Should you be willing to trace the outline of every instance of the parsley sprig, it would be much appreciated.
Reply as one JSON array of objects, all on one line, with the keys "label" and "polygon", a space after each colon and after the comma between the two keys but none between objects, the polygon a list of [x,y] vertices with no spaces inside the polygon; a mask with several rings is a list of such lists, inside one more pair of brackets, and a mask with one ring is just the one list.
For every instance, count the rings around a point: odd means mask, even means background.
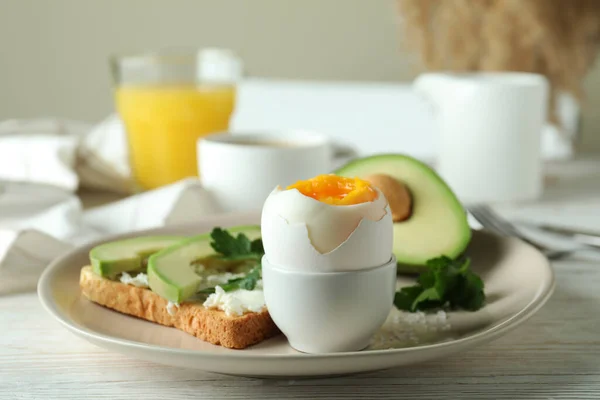
[{"label": "parsley sprig", "polygon": [[475,311],[483,307],[485,303],[484,284],[480,277],[470,270],[470,259],[464,258],[453,260],[444,256],[432,259],[427,262],[428,269],[418,277],[416,285],[402,288],[395,296],[394,303],[398,309],[412,312],[445,307],[452,309],[460,309]]},{"label": "parsley sprig", "polygon": [[252,259],[261,261],[260,260],[264,254],[264,251],[261,238],[250,241],[246,235],[240,232],[235,238],[230,232],[218,227],[211,232],[211,247],[218,253],[220,259],[231,261],[244,260],[248,260]]},{"label": "parsley sprig", "polygon": [[[231,261],[247,262],[254,265],[246,275],[242,277],[231,279],[224,284],[218,285],[226,292],[239,289],[252,290],[256,287],[257,283],[262,277],[260,260],[264,254],[263,244],[261,239],[256,239],[252,241],[243,233],[234,236],[228,231],[218,227],[211,232],[211,240],[210,244],[213,249],[217,253],[220,260]],[[198,293],[205,294],[209,294],[214,293],[216,287],[210,287],[202,290]]]},{"label": "parsley sprig", "polygon": [[[223,284],[218,285],[226,292],[241,289],[252,290],[256,287],[257,283],[261,278],[261,268],[260,264],[252,268],[245,276],[238,278],[232,279]],[[198,292],[204,294],[210,294],[215,292],[215,287],[209,287]]]}]

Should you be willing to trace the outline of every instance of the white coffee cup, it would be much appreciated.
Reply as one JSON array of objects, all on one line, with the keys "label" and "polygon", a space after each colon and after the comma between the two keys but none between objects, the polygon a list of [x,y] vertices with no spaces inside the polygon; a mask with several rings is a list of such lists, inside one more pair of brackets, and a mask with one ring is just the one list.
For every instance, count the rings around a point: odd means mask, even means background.
[{"label": "white coffee cup", "polygon": [[225,133],[208,136],[198,141],[198,160],[199,174],[204,187],[213,195],[217,205],[223,211],[260,210],[267,196],[278,185],[284,187],[297,181],[330,172],[332,164],[332,152],[330,142],[326,136],[311,131],[287,131],[283,132],[249,133]]},{"label": "white coffee cup", "polygon": [[430,73],[421,75],[414,83],[417,92],[424,95],[434,106],[438,122],[440,143],[438,170],[462,201],[467,203],[488,202],[507,202],[537,199],[541,195],[543,186],[541,147],[541,133],[545,123],[549,89],[548,83],[544,76],[536,74],[507,72],[503,73]]}]

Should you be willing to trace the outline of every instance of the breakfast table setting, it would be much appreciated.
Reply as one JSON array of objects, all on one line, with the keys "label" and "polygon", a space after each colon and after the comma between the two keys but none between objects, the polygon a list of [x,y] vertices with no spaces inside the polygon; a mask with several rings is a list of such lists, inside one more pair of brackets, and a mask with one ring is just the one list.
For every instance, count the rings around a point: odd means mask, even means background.
[{"label": "breakfast table setting", "polygon": [[300,81],[243,77],[241,60],[228,49],[206,49],[193,53],[169,52],[125,56],[111,59],[116,111],[97,124],[57,118],[16,119],[0,122],[0,386],[0,399],[160,398],[353,399],[600,399],[599,291],[600,275],[600,156],[576,152],[582,111],[569,95],[557,98],[558,122],[551,118],[549,81],[541,74],[521,72],[425,73],[405,84]]}]

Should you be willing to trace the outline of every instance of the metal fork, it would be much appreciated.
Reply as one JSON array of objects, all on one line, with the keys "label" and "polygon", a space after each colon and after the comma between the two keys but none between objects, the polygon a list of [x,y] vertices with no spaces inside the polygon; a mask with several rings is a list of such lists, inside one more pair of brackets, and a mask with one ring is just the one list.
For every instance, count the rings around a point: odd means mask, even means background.
[{"label": "metal fork", "polygon": [[579,246],[575,248],[560,250],[553,249],[540,243],[533,241],[521,233],[517,227],[510,222],[500,216],[489,207],[485,205],[474,205],[466,207],[469,212],[483,227],[490,231],[503,236],[507,236],[516,237],[540,250],[549,260],[557,260],[566,257],[579,250],[587,249],[587,246]]}]

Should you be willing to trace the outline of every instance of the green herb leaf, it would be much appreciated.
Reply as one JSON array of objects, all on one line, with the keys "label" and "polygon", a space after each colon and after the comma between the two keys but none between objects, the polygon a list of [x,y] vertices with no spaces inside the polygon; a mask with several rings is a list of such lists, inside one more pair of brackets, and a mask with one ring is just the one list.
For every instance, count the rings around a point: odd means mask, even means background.
[{"label": "green herb leaf", "polygon": [[425,288],[429,288],[434,286],[436,281],[435,272],[435,271],[431,270],[431,269],[424,272],[418,277],[417,281],[421,286]]},{"label": "green herb leaf", "polygon": [[419,307],[423,307],[423,304],[431,302],[439,303],[442,299],[441,295],[435,287],[433,287],[421,291],[419,295],[413,302],[411,306],[411,311],[415,311],[419,309]]},{"label": "green herb leaf", "polygon": [[453,297],[449,299],[450,304],[452,308],[459,308],[474,311],[479,309],[485,304],[484,284],[480,277],[470,271],[466,271],[460,283],[459,289]]},{"label": "green herb leaf", "polygon": [[234,261],[239,260],[244,260],[253,259],[260,260],[264,252],[261,239],[250,241],[246,235],[242,233],[240,233],[235,237],[225,230],[216,226],[211,233],[212,240],[210,244],[215,251],[220,254],[221,259]]},{"label": "green herb leaf", "polygon": [[[232,291],[240,289],[250,290],[254,290],[256,286],[258,281],[262,278],[261,269],[261,265],[259,264],[254,267],[243,277],[231,279],[227,283],[219,285],[222,289],[226,292]],[[210,287],[197,292],[203,294],[211,294],[215,292],[215,287]]]},{"label": "green herb leaf", "polygon": [[251,242],[251,251],[256,254],[260,254],[263,255],[264,253],[264,249],[262,239],[258,238],[260,239],[255,239],[255,240]]},{"label": "green herb leaf", "polygon": [[[240,233],[235,237],[228,231],[216,226],[211,233],[211,246],[219,255],[219,260],[234,261],[244,261],[254,265],[250,271],[243,277],[231,279],[224,284],[219,285],[226,292],[239,289],[252,290],[256,287],[257,282],[262,278],[260,261],[264,253],[263,243],[261,239],[257,239],[250,241],[246,235]],[[216,287],[211,287],[200,290],[198,293],[203,294],[209,294],[214,293]]]},{"label": "green herb leaf", "polygon": [[470,262],[469,258],[453,260],[443,256],[427,261],[428,270],[424,272],[418,277],[416,285],[402,288],[396,295],[394,302],[397,308],[413,312],[443,307],[447,306],[451,309],[461,309],[475,311],[481,308],[485,303],[484,284],[480,277],[470,270]]},{"label": "green herb leaf", "polygon": [[418,285],[414,286],[409,286],[403,288],[395,294],[394,302],[395,306],[399,309],[408,311],[412,311],[412,306],[415,300],[420,294],[422,292],[422,288]]}]

